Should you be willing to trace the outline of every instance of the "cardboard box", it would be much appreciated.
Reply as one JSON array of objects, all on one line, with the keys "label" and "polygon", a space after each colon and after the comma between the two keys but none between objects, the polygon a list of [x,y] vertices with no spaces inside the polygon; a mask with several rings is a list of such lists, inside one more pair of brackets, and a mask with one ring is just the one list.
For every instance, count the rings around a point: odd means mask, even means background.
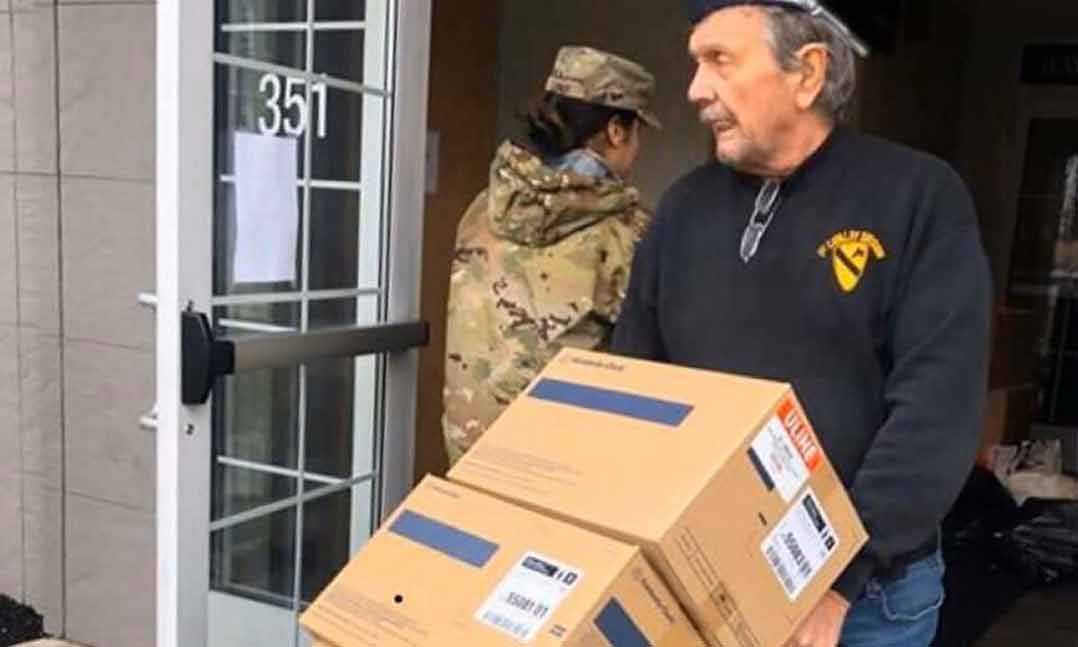
[{"label": "cardboard box", "polygon": [[867,535],[789,385],[572,350],[559,354],[450,473],[449,478],[643,547],[711,644],[726,647],[781,647],[865,543]]},{"label": "cardboard box", "polygon": [[658,647],[702,647],[703,642],[686,615],[638,548],[535,513],[465,487],[428,476],[379,531],[334,580],[301,618],[301,623],[317,641],[344,647],[505,647],[516,643],[536,646],[651,645]]}]

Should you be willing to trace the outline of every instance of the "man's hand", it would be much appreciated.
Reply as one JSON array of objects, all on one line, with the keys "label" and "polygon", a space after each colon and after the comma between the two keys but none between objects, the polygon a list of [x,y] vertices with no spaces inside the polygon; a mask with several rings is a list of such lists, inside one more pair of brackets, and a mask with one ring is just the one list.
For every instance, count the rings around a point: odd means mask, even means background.
[{"label": "man's hand", "polygon": [[850,603],[838,593],[829,591],[806,619],[798,630],[787,644],[788,647],[837,647],[844,621],[850,608]]}]

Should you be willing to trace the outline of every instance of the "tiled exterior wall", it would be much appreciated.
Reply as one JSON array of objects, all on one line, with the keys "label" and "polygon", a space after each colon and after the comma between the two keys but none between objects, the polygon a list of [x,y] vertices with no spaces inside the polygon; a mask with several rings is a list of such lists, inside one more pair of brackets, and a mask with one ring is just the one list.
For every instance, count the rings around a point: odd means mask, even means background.
[{"label": "tiled exterior wall", "polygon": [[154,286],[154,2],[0,0],[0,591],[31,604],[46,616],[47,630],[90,644],[117,647],[150,647],[154,639],[154,438],[136,423],[153,400],[153,314],[136,306],[136,294]]}]

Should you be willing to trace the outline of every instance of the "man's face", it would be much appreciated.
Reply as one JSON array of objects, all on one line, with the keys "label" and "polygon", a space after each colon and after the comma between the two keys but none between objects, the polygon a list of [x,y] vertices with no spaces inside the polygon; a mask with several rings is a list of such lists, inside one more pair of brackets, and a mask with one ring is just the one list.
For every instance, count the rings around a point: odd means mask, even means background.
[{"label": "man's face", "polygon": [[779,64],[770,45],[768,16],[759,7],[731,7],[713,13],[695,28],[690,38],[689,52],[696,64],[696,72],[688,93],[689,100],[700,109],[700,120],[711,129],[716,142],[716,155],[719,160],[737,169],[749,172],[767,170],[768,162],[780,154],[784,136],[802,115],[796,101],[797,75],[784,71]]}]

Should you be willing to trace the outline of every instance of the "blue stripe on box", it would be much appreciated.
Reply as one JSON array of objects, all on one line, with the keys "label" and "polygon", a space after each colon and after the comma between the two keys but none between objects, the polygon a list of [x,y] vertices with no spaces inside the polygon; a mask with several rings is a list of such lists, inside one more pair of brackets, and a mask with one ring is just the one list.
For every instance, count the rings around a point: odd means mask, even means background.
[{"label": "blue stripe on box", "polygon": [[408,511],[403,511],[389,528],[391,532],[478,568],[484,567],[498,549],[498,545],[428,517]]},{"label": "blue stripe on box", "polygon": [[623,416],[672,427],[680,426],[692,411],[692,406],[629,393],[551,379],[541,379],[529,392],[530,397],[556,403]]},{"label": "blue stripe on box", "polygon": [[596,626],[612,647],[652,647],[651,644],[617,599],[613,598],[604,608],[595,621]]}]

